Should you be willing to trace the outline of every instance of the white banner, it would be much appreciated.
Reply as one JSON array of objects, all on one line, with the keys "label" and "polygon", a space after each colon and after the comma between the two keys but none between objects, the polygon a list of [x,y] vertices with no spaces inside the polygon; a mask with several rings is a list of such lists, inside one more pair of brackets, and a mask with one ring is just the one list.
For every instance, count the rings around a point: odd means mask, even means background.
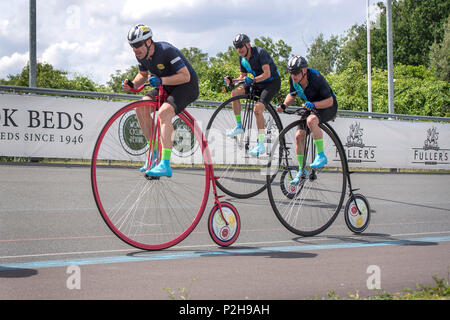
[{"label": "white banner", "polygon": [[[128,102],[122,101],[109,102],[101,100],[28,95],[0,94],[0,156],[90,159],[99,133],[108,119]],[[338,117],[331,125],[337,132],[344,146],[350,167],[379,168],[407,168],[450,169],[450,123],[442,123]],[[196,163],[202,160],[201,149],[197,142],[191,143],[189,130],[174,119],[176,141],[171,161],[185,163]],[[227,147],[229,143],[217,134],[211,140],[215,144],[211,154],[214,163],[226,163],[235,159],[233,150]],[[207,108],[194,108],[188,107],[188,111],[196,120],[204,132],[211,116],[215,109]],[[325,140],[325,153],[332,162],[336,152],[334,146]],[[295,115],[280,114],[284,126],[296,119]],[[124,150],[116,150],[125,157],[127,152],[124,145]],[[136,120],[128,125],[136,126]],[[257,160],[248,159],[250,164]]]},{"label": "white banner", "polygon": [[34,157],[90,159],[94,145],[100,130],[112,114],[125,104],[122,102],[109,102],[91,99],[80,99],[44,96],[0,94],[0,155],[5,156]]}]

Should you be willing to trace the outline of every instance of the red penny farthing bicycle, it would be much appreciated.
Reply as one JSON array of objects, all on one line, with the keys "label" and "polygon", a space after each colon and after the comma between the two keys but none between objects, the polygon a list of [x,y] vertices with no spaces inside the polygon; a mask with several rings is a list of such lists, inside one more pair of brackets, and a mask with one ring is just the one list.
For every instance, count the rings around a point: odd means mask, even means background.
[{"label": "red penny farthing bicycle", "polygon": [[[93,193],[99,212],[110,229],[122,240],[135,247],[146,250],[161,250],[177,244],[188,236],[198,224],[203,214],[208,201],[211,183],[214,196],[214,204],[208,219],[208,229],[213,240],[221,246],[228,246],[235,242],[240,232],[240,220],[238,212],[232,204],[220,201],[221,196],[217,194],[216,181],[209,151],[204,135],[193,117],[185,110],[173,119],[174,140],[171,164],[173,172],[172,177],[151,178],[139,171],[145,161],[152,164],[154,152],[148,150],[156,150],[156,160],[158,164],[161,156],[160,130],[157,111],[168,96],[163,88],[159,87],[159,94],[154,102],[143,100],[131,103],[118,110],[105,124],[99,135],[93,151],[91,166],[91,181]],[[149,145],[143,135],[137,120],[136,110],[153,107],[152,117],[153,121],[153,142]],[[140,92],[145,85],[133,91]]]}]

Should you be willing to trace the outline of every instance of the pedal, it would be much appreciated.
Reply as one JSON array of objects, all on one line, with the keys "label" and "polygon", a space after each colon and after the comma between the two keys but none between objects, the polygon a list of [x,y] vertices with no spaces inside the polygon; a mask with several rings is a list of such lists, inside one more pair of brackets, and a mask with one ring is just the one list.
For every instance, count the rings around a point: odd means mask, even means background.
[{"label": "pedal", "polygon": [[149,176],[146,174],[144,174],[144,177],[148,180],[160,180],[160,177],[153,176]]}]

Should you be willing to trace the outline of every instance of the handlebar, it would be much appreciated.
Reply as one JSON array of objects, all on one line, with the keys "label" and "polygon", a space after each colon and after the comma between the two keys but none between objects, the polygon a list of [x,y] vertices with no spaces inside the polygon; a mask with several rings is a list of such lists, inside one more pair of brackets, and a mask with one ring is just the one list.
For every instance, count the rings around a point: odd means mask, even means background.
[{"label": "handlebar", "polygon": [[135,93],[141,92],[144,88],[150,86],[150,84],[146,83],[145,84],[139,87],[140,88],[135,88],[131,87],[130,90],[131,91]]},{"label": "handlebar", "polygon": [[[227,87],[234,87],[238,85],[245,84],[245,79],[234,81],[233,80],[231,77],[228,77],[228,79],[230,82],[230,84],[226,84],[226,81],[225,84]],[[256,84],[254,83],[250,84],[250,86],[252,87]]]},{"label": "handlebar", "polygon": [[317,114],[316,110],[311,110],[304,107],[287,107],[283,112],[283,113],[290,114],[296,114],[305,119],[312,113]]},{"label": "handlebar", "polygon": [[[146,83],[145,83],[141,86],[138,88],[136,88],[130,87],[130,91],[135,93],[139,93],[140,92],[145,88],[151,86],[148,82]],[[155,88],[159,89],[162,89],[163,86],[161,85]]]}]

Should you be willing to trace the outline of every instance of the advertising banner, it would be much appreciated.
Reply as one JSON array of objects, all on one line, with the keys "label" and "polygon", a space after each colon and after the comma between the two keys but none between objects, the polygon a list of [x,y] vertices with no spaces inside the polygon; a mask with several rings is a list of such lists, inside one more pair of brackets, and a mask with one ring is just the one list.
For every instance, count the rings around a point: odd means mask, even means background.
[{"label": "advertising banner", "polygon": [[[0,94],[0,156],[90,159],[99,133],[109,118],[118,110],[129,102],[31,95]],[[382,168],[450,169],[450,123],[443,123],[343,117],[338,117],[329,124],[335,129],[344,147],[350,167]],[[134,112],[130,112],[121,117],[116,139],[120,140],[121,150],[116,150],[112,160],[126,159],[129,154],[142,154],[143,160],[146,144]],[[176,116],[172,122],[174,126],[174,145],[171,162],[191,164],[202,162],[201,148],[186,125]],[[223,164],[238,159],[231,140],[222,133],[210,132],[209,139],[211,155],[214,164]],[[205,132],[209,120],[215,108],[187,107],[188,111],[196,120],[200,128]],[[325,152],[331,163],[336,156],[336,149],[331,142],[325,140]],[[295,120],[297,116],[280,114],[284,126]],[[258,158],[245,160],[250,164],[258,164]],[[265,139],[273,141],[276,136]],[[257,135],[255,130],[255,143]]]}]

